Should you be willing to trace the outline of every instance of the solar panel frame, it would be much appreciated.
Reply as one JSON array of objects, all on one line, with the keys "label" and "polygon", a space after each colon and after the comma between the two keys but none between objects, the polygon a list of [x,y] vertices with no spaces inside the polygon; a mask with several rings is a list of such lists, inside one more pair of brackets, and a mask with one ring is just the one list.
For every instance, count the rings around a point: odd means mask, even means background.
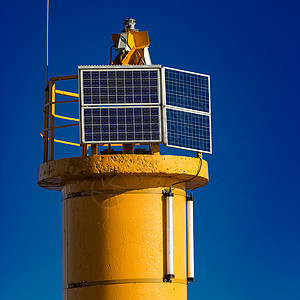
[{"label": "solar panel frame", "polygon": [[[193,110],[198,111],[202,111],[203,113],[207,113],[211,114],[211,100],[210,79],[210,75],[182,70],[177,69],[168,67],[163,67],[162,70],[162,80],[164,83],[164,87],[165,89],[163,94],[164,96],[164,100],[163,104],[166,105],[179,107]],[[207,89],[208,95],[207,99],[208,105],[208,110],[196,108],[189,107],[182,105],[184,101],[181,101],[181,105],[180,106],[173,104],[168,103],[167,97],[168,91],[167,87],[165,86],[167,85],[166,70],[169,70],[183,74],[192,75],[194,75],[198,77],[203,79],[207,79],[207,88],[203,87],[202,86],[202,91]],[[190,98],[182,94],[179,96],[182,96],[186,98]],[[194,87],[196,86],[195,84]]]},{"label": "solar panel frame", "polygon": [[[211,115],[207,114],[203,114],[199,112],[191,111],[192,110],[179,109],[175,107],[165,107],[164,112],[164,113],[166,117],[166,122],[164,122],[164,132],[168,132],[167,133],[164,137],[164,144],[169,147],[187,150],[200,152],[210,154],[212,154],[212,144],[211,123]],[[170,128],[169,130],[167,125],[171,123],[169,122],[168,124],[167,117],[167,110],[171,110],[170,111],[183,113],[187,115],[190,114],[197,116],[197,115],[200,116],[207,117],[209,122],[209,150],[205,150],[205,146],[193,147],[195,148],[191,147],[186,146],[186,147],[178,145],[181,143],[174,144],[176,143],[170,143],[170,138],[168,137],[172,135]],[[180,122],[178,122],[177,133],[178,138],[180,138],[180,134],[179,127]],[[202,137],[197,139],[204,140],[203,134]],[[195,142],[196,136],[195,135],[194,140]],[[196,143],[194,142],[193,142],[194,145]]]},{"label": "solar panel frame", "polygon": [[[143,143],[162,143],[162,129],[161,107],[157,105],[153,106],[130,106],[108,107],[104,106],[82,107],[81,112],[82,117],[80,122],[81,128],[81,143],[86,144],[108,144]],[[152,138],[158,131],[158,138],[155,139],[151,138],[148,139],[144,138],[135,138],[138,135],[150,135]],[[141,110],[140,117],[140,121],[138,120],[139,114],[135,115],[135,109]],[[130,116],[126,114],[126,110],[132,110],[132,122]],[[109,137],[108,139],[102,140],[103,136],[106,132]],[[119,140],[120,134],[124,134],[128,138],[120,139]],[[102,135],[99,139],[94,139],[94,134]],[[117,114],[123,109],[124,111],[124,117]],[[110,112],[116,110],[116,116],[112,116]],[[134,138],[129,140],[128,135],[132,133]],[[86,133],[92,137],[91,140],[86,138]],[[111,132],[111,127],[116,126],[115,131]],[[111,136],[116,134],[117,139],[112,139]],[[98,125],[97,132],[94,133],[94,128]],[[144,114],[143,110],[149,112],[149,115]],[[154,109],[156,109],[157,114],[152,114]],[[89,111],[89,117],[84,113]],[[129,126],[134,127],[129,131]],[[107,117],[101,112],[107,113]],[[140,130],[138,130],[137,126],[141,126]],[[93,113],[98,110],[97,115]],[[90,130],[91,131],[87,133],[86,130]],[[96,123],[93,119],[97,119]],[[127,123],[129,119],[131,123]],[[90,117],[90,120],[85,119]],[[156,125],[154,130],[154,125]],[[90,127],[89,129],[85,128]]]},{"label": "solar panel frame", "polygon": [[[163,126],[163,142],[166,146],[186,150],[201,152],[211,154],[212,152],[212,143],[211,120],[211,102],[210,81],[210,77],[209,75],[192,72],[166,67],[162,67],[162,83],[163,81],[162,88],[162,104]],[[167,95],[165,73],[166,69],[197,75],[204,76],[208,78],[209,102],[209,108],[208,112],[203,111],[199,110],[190,109],[182,106],[173,106],[167,104]],[[184,113],[198,114],[209,117],[209,123],[210,147],[209,145],[210,150],[208,151],[204,149],[196,148],[185,147],[173,144],[170,143],[168,137],[168,124],[167,109],[175,111],[180,111]]]},{"label": "solar panel frame", "polygon": [[[79,93],[80,97],[79,101],[80,105],[80,138],[82,144],[105,144],[110,143],[114,144],[125,143],[162,143],[161,116],[161,65],[147,65],[113,66],[109,66],[78,66],[78,75]],[[128,140],[124,139],[120,140],[108,140],[104,141],[94,140],[86,140],[85,135],[85,131],[84,110],[87,108],[97,108],[101,109],[108,108],[117,108],[144,108],[146,107],[150,109],[154,107],[159,110],[158,122],[159,132],[159,139],[144,139],[142,135],[141,139]],[[106,86],[109,94],[110,92],[109,88],[115,88],[115,94],[118,94],[118,84],[119,84],[117,76],[122,74],[123,84],[123,89],[124,93],[126,88],[130,89],[136,82],[138,84],[138,88],[142,91],[143,89],[148,90],[149,98],[148,102],[143,101],[143,98],[141,94],[141,102],[135,103],[134,102],[130,103],[124,101],[124,103],[100,103],[100,101],[97,103],[85,103],[84,100],[85,93],[84,92],[84,72],[88,72],[89,76],[90,86],[88,87],[92,88],[93,82],[93,71],[99,77],[95,79],[99,85],[94,87],[99,89],[99,96],[101,92],[101,76],[105,74],[99,72],[106,72],[107,76],[114,74],[115,75],[114,84],[110,79],[106,77]],[[156,79],[157,97],[155,102],[151,102],[151,89],[153,86],[153,79]],[[125,86],[126,82],[130,79],[125,76],[132,72],[131,76],[131,81],[127,87]],[[156,78],[152,78],[151,73],[155,75],[156,73]],[[138,77],[134,78],[134,72]],[[151,138],[153,137],[153,133],[151,130]],[[139,77],[139,85],[137,78]],[[156,136],[156,131],[153,132]],[[125,137],[128,137],[127,132]],[[154,74],[153,71],[157,72]],[[144,76],[148,78],[147,80]]]},{"label": "solar panel frame", "polygon": [[[150,105],[161,104],[161,65],[141,65],[119,66],[110,66],[79,66],[78,70],[80,102],[81,106],[87,106],[110,105],[114,106],[123,105]],[[151,78],[149,73],[148,84],[147,86],[143,85],[145,80],[140,76],[140,85],[134,85],[134,77],[132,76],[131,84],[126,85],[126,80],[129,84],[129,78],[125,78],[125,72],[138,72],[136,71],[144,72],[150,72],[157,71],[157,86],[153,86],[152,84],[155,78]],[[92,76],[93,76],[92,72],[117,72],[124,73],[123,79],[114,78],[115,86],[110,86],[113,80],[108,78],[102,80],[100,77],[102,73],[99,73],[99,78],[93,80]],[[84,78],[84,72],[90,72],[90,77],[87,79]],[[106,81],[107,85],[105,86],[101,86],[101,81]],[[90,86],[85,86],[85,81],[90,82]],[[98,86],[93,86],[93,81],[98,82]],[[123,81],[124,85],[117,86],[120,81]],[[96,94],[92,94],[94,90]],[[123,90],[123,94],[118,94],[122,92]]]}]

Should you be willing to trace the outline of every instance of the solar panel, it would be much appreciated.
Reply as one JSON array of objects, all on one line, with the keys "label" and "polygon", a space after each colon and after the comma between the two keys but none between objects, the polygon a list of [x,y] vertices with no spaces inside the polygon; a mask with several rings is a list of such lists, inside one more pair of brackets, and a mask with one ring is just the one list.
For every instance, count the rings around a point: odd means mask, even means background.
[{"label": "solar panel", "polygon": [[82,69],[80,74],[81,94],[81,101],[82,105],[113,105],[124,104],[128,105],[143,104],[160,104],[160,68],[134,68],[106,67],[92,68],[86,67],[86,69]]},{"label": "solar panel", "polygon": [[160,123],[161,117],[159,106],[126,106],[122,107],[82,107],[82,143],[110,143],[143,142],[149,143],[156,142],[161,142],[162,138],[161,137]]},{"label": "solar panel", "polygon": [[167,143],[166,141],[167,146],[189,150],[199,151],[207,153],[211,153],[211,135],[210,116],[181,110],[166,108],[166,115],[167,123],[166,121]]},{"label": "solar panel", "polygon": [[166,101],[166,105],[180,107],[208,113],[210,112],[210,85],[209,76],[201,74],[188,72],[169,68],[165,68],[165,81]]},{"label": "solar panel", "polygon": [[165,91],[164,96],[165,110],[165,145],[172,147],[208,153],[212,153],[211,144],[211,131],[210,108],[210,79],[209,75],[195,73],[169,68],[164,68],[164,73]]}]

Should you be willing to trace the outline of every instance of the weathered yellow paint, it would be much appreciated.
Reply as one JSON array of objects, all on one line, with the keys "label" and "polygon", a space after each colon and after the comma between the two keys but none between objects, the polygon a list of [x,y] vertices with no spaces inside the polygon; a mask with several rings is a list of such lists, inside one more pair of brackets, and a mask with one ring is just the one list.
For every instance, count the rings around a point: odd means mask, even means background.
[{"label": "weathered yellow paint", "polygon": [[[183,300],[187,298],[186,249],[186,208],[185,189],[208,184],[208,172],[207,163],[203,161],[201,172],[198,176],[189,182],[175,185],[173,209],[174,217],[174,264],[175,278],[172,283],[162,282],[166,271],[165,218],[165,199],[162,195],[162,190],[181,180],[192,178],[198,171],[200,159],[174,156],[121,154],[119,155],[98,155],[61,159],[40,164],[38,182],[41,187],[62,191],[63,252],[64,274],[63,278],[64,290],[64,300],[103,300],[162,299]],[[76,283],[91,286],[74,287]]]},{"label": "weathered yellow paint", "polygon": [[[72,180],[80,180],[89,178],[93,179],[105,176],[118,176],[123,175],[127,176],[131,175],[142,176],[157,176],[170,178],[172,183],[179,181],[188,179],[192,177],[197,173],[199,165],[199,158],[195,158],[179,156],[163,155],[147,155],[125,154],[117,155],[96,155],[84,157],[77,157],[67,158],[45,162],[39,166],[38,180],[38,184],[42,187],[55,190],[61,190],[64,182]],[[195,179],[186,183],[186,188],[189,189],[200,186],[205,186],[208,182],[208,167],[207,162],[203,160],[201,171]]]}]

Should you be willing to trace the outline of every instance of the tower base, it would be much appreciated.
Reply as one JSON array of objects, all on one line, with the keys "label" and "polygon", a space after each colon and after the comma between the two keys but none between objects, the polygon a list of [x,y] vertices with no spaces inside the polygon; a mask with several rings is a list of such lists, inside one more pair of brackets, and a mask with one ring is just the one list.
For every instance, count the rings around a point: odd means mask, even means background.
[{"label": "tower base", "polygon": [[173,206],[174,246],[174,276],[171,282],[165,282],[166,268],[166,229],[165,198],[162,194],[162,190],[170,187],[173,183],[191,178],[197,173],[199,166],[199,158],[153,155],[123,155],[97,155],[86,157],[69,158],[47,162],[40,165],[39,172],[39,185],[49,189],[60,190],[62,194],[63,238],[63,290],[64,300],[137,299],[178,299],[183,300],[187,298],[186,249],[186,198],[185,189],[205,185],[208,181],[207,163],[203,161],[201,171],[196,178],[188,182],[175,185]]}]

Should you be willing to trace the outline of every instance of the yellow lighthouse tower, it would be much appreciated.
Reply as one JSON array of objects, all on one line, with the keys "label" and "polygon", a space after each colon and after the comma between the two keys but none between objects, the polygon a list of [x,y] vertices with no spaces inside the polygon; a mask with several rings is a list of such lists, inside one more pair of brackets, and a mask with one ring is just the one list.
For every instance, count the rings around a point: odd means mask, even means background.
[{"label": "yellow lighthouse tower", "polygon": [[[121,34],[112,34],[114,49],[118,52],[114,60],[110,51],[110,64],[106,66],[80,66],[78,75],[50,77],[45,90],[44,123],[43,137],[44,141],[44,162],[39,166],[38,183],[43,188],[61,191],[63,244],[63,300],[160,299],[187,299],[187,284],[194,279],[193,258],[193,211],[192,200],[185,192],[208,184],[208,163],[202,159],[202,152],[211,153],[210,128],[210,109],[206,104],[210,105],[209,76],[152,65],[148,48],[149,44],[148,33],[136,31],[134,19],[126,19]],[[78,124],[80,128],[80,142],[70,144],[81,146],[81,156],[55,159],[55,142],[70,143],[55,139],[55,130]],[[79,101],[80,115],[78,119],[55,115],[55,104]],[[159,144],[196,151],[195,157],[160,155]],[[77,80],[79,84],[79,94],[56,90],[54,82],[64,80]],[[77,123],[56,127],[55,120],[58,116]],[[56,94],[74,97],[75,100],[55,101]],[[143,149],[137,149],[135,145],[143,145]]]}]

